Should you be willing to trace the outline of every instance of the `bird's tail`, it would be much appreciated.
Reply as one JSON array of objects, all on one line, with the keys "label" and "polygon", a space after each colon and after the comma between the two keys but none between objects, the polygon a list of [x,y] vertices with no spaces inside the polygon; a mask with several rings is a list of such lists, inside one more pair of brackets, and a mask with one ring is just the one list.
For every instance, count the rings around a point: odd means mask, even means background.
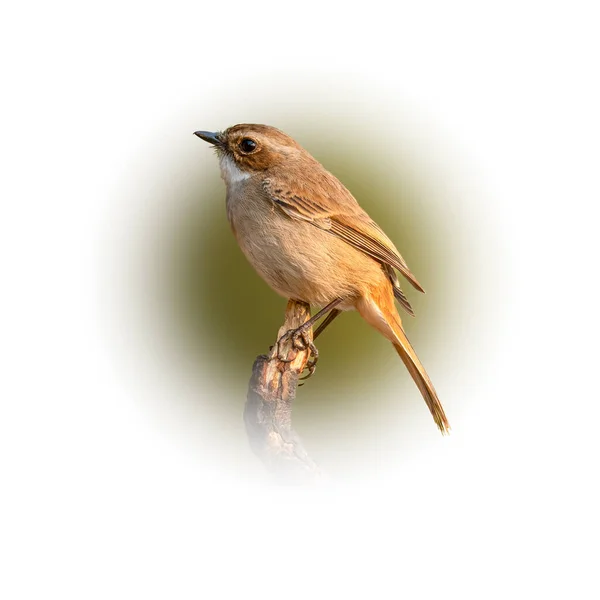
[{"label": "bird's tail", "polygon": [[450,426],[434,387],[426,371],[409,341],[401,325],[401,321],[390,294],[390,299],[383,295],[360,299],[357,308],[362,317],[391,341],[399,355],[420,391],[430,411],[437,426],[443,434],[448,433]]},{"label": "bird's tail", "polygon": [[450,426],[441,403],[432,382],[402,329],[398,334],[399,343],[393,342],[394,347],[408,370],[420,391],[430,411],[437,426],[443,434],[448,433]]}]

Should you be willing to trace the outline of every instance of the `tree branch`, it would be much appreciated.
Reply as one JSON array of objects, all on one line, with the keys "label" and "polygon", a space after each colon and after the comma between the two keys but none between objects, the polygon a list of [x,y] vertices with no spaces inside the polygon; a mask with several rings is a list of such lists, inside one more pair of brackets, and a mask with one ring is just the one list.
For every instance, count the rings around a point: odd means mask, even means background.
[{"label": "tree branch", "polygon": [[[244,412],[244,420],[251,447],[277,479],[281,481],[298,483],[314,481],[323,477],[322,472],[306,452],[299,437],[292,428],[291,417],[292,405],[295,398],[299,377],[304,369],[309,358],[308,350],[299,351],[293,348],[290,340],[281,343],[279,355],[285,360],[279,360],[276,342],[268,355],[258,356],[253,365]],[[291,300],[287,304],[285,321],[278,333],[277,339],[287,332],[303,325],[310,317],[310,306],[304,303]]]}]

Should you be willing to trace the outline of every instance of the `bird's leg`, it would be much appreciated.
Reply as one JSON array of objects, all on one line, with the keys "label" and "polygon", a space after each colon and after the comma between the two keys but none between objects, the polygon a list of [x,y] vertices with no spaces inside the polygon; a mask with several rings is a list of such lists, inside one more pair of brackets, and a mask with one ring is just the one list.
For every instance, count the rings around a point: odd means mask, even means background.
[{"label": "bird's leg", "polygon": [[[329,313],[322,323],[320,323],[318,327],[313,334],[313,342],[324,330],[342,311],[338,309],[333,308]],[[313,375],[316,368],[316,363],[318,359],[318,350],[312,361],[308,361],[306,367],[308,370],[308,374],[300,378],[300,380],[305,381]]]},{"label": "bird's leg", "polygon": [[341,314],[341,310],[335,308],[330,311],[328,316],[319,324],[318,328],[314,331],[313,336],[314,341],[324,330],[337,316]]},{"label": "bird's leg", "polygon": [[[319,311],[302,325],[296,329],[286,332],[277,342],[277,357],[281,360],[279,349],[279,345],[284,341],[291,339],[293,348],[297,350],[304,350],[308,349],[313,356],[313,360],[308,362],[309,376],[313,373],[319,356],[318,351],[313,342],[310,338],[309,333],[313,325],[324,315],[330,311],[334,311],[336,306],[342,301],[342,298],[338,298]],[[333,318],[330,314],[326,320],[328,325],[337,314]],[[324,329],[323,325],[319,327],[319,334]]]}]

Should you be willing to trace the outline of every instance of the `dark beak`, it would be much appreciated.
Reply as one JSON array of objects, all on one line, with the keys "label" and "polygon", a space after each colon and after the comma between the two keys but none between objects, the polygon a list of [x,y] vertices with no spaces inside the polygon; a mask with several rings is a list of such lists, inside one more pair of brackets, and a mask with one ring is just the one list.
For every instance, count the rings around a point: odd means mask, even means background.
[{"label": "dark beak", "polygon": [[197,131],[193,133],[203,140],[215,146],[219,146],[219,147],[223,145],[223,143],[219,136],[218,132],[201,131]]}]

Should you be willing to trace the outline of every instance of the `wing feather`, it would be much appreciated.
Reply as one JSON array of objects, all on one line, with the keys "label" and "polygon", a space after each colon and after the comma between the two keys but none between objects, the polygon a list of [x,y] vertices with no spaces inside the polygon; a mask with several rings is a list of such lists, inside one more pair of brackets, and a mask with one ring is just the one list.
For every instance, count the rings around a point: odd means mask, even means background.
[{"label": "wing feather", "polygon": [[[370,219],[347,190],[331,174],[324,172],[337,184],[324,201],[319,202],[319,197],[315,190],[303,190],[303,194],[293,194],[285,189],[291,187],[278,180],[276,185],[270,178],[263,181],[263,188],[273,203],[292,218],[304,220],[334,235],[368,255],[383,265],[388,265],[398,270],[418,291],[425,292],[393,244],[377,224]],[[318,182],[321,187],[326,182],[331,185],[331,179]],[[399,299],[403,305],[408,302],[404,297]]]}]

